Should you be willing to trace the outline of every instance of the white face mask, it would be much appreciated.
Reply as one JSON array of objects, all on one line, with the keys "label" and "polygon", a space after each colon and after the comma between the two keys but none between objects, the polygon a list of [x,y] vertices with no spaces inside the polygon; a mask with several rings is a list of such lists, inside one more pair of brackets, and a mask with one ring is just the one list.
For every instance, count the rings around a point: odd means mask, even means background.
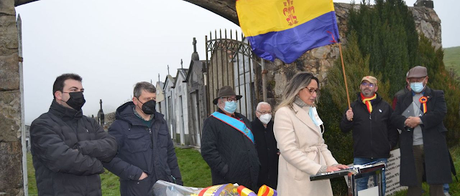
[{"label": "white face mask", "polygon": [[270,121],[272,117],[272,115],[270,114],[264,114],[260,116],[259,119],[263,124],[268,124]]}]

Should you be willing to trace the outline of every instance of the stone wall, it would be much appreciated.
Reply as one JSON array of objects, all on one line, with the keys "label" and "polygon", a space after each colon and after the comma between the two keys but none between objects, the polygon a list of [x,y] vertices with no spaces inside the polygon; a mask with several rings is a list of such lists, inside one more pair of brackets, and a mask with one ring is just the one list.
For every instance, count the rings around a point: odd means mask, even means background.
[{"label": "stone wall", "polygon": [[22,148],[20,136],[21,118],[21,107],[20,76],[18,51],[18,32],[16,24],[16,15],[15,11],[14,0],[1,0],[0,3],[0,161],[0,195],[24,195],[23,187],[22,160]]},{"label": "stone wall", "polygon": [[[297,60],[290,64],[285,64],[277,59],[272,63],[265,63],[268,70],[267,76],[268,100],[271,104],[277,105],[280,101],[287,82],[296,73],[302,71],[312,72],[312,73],[316,74],[321,83],[324,83],[329,70],[334,66],[334,62],[340,59],[339,49],[338,45],[328,45],[308,51]],[[433,9],[422,7],[409,7],[409,10],[412,11],[418,33],[422,33],[434,43],[431,44],[437,48],[442,47],[441,42],[441,21]],[[343,33],[347,32],[347,21],[350,9],[359,9],[359,5],[354,5],[343,3],[334,3],[341,40],[342,46],[346,46],[346,39]],[[261,98],[262,92],[258,92],[260,96]]]}]

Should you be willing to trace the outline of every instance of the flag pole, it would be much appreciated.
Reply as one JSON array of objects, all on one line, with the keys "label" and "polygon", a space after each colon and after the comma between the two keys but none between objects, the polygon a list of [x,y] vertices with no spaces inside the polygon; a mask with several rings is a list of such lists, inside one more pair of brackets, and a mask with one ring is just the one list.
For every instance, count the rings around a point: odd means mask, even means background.
[{"label": "flag pole", "polygon": [[339,50],[341,59],[341,63],[343,72],[343,76],[345,84],[346,94],[347,96],[348,108],[351,109],[349,94],[348,88],[346,75],[345,70],[343,58],[342,51],[341,43],[339,41],[338,46],[339,44]]}]

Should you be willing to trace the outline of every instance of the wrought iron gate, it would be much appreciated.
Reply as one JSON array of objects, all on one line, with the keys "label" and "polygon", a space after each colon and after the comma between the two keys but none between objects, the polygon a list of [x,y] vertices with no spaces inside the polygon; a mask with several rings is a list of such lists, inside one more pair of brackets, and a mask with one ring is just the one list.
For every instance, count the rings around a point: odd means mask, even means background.
[{"label": "wrought iron gate", "polygon": [[241,113],[251,120],[254,118],[255,103],[254,76],[254,64],[255,60],[250,46],[245,38],[242,34],[239,36],[237,31],[234,32],[230,31],[228,35],[226,29],[223,33],[221,29],[218,34],[216,30],[213,37],[211,32],[208,39],[206,35],[206,80],[205,84],[207,88],[207,95],[208,115],[215,111],[218,108],[212,102],[217,95],[218,89],[224,86],[232,86],[236,93],[243,96],[239,102],[239,106],[237,111]]}]

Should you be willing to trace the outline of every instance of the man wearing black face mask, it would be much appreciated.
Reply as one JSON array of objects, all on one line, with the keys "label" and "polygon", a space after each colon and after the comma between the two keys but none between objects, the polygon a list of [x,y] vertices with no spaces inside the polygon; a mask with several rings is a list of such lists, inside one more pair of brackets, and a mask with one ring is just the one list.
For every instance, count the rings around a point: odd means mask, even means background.
[{"label": "man wearing black face mask", "polygon": [[103,129],[94,119],[83,116],[81,108],[85,102],[83,94],[82,78],[75,74],[64,74],[56,78],[53,87],[53,91],[54,99],[48,112],[43,114],[32,123],[30,131],[31,137],[31,150],[33,158],[33,164],[36,171],[36,179],[38,191],[38,195],[81,195],[98,196],[102,195],[101,188],[101,183],[99,174],[104,172],[102,162],[109,162],[115,154],[117,145],[114,137],[106,133]]},{"label": "man wearing black face mask", "polygon": [[137,195],[141,196],[148,195],[153,195],[152,188],[157,180],[162,180],[172,182],[181,185],[183,184],[173,144],[165,121],[162,114],[155,111],[156,89],[151,83],[145,82],[140,82],[135,85],[133,95],[133,100],[124,104],[117,109],[116,115],[116,119],[109,129],[109,134],[113,135],[117,139],[118,145],[118,152],[115,158],[109,163],[103,165],[110,171],[120,177],[120,188],[121,196],[126,196]]}]

